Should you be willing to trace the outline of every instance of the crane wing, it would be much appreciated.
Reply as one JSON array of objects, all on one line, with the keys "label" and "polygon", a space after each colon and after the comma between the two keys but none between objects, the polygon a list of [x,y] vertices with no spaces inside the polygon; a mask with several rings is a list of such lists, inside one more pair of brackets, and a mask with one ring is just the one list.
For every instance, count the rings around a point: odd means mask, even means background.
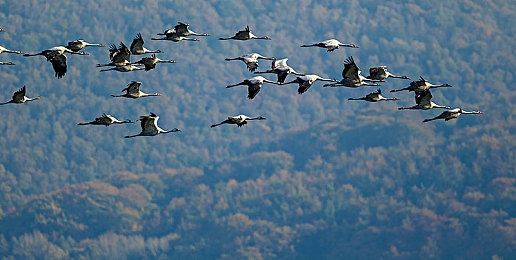
[{"label": "crane wing", "polygon": [[133,53],[138,50],[142,50],[143,48],[144,41],[142,37],[141,33],[138,33],[136,37],[133,40],[130,47],[131,52],[133,52]]},{"label": "crane wing", "polygon": [[258,62],[257,60],[253,61],[248,60],[244,59],[244,62],[249,70],[250,71],[255,71],[258,67]]},{"label": "crane wing", "polygon": [[244,38],[248,36],[250,32],[249,26],[245,26],[247,27],[243,30],[238,31],[235,35],[234,37],[237,38]]},{"label": "crane wing", "polygon": [[135,81],[131,81],[127,86],[126,91],[127,94],[136,94],[140,91],[140,87],[142,83],[140,82]]},{"label": "crane wing", "polygon": [[116,53],[120,52],[119,51],[115,44],[111,44],[109,48],[110,58],[111,61],[113,61],[116,54]]},{"label": "crane wing", "polygon": [[371,68],[370,67],[369,72],[371,78],[376,78],[381,72],[385,70],[386,67],[384,66],[381,66],[377,67]]},{"label": "crane wing", "polygon": [[188,32],[188,30],[189,24],[184,23],[180,22],[177,23],[179,24],[175,26],[174,29],[176,32],[177,33],[182,35]]},{"label": "crane wing", "polygon": [[104,114],[100,117],[97,117],[95,120],[95,122],[99,123],[106,126],[110,125],[115,121],[117,121],[118,120],[110,115]]},{"label": "crane wing", "polygon": [[277,60],[273,60],[271,64],[271,69],[275,69],[281,67],[288,67],[287,63],[288,59],[289,58],[285,58],[283,59]]},{"label": "crane wing", "polygon": [[25,96],[26,92],[26,87],[24,86],[15,92],[14,93],[12,97],[12,100],[17,101],[15,102],[23,100]]},{"label": "crane wing", "polygon": [[369,93],[370,94],[367,94],[365,98],[369,100],[373,100],[377,98],[378,98],[378,97],[381,93],[381,89],[377,89],[377,91]]},{"label": "crane wing", "polygon": [[131,53],[130,49],[122,42],[121,41],[118,49],[120,54],[124,60],[130,61],[130,57]]},{"label": "crane wing", "polygon": [[152,114],[148,116],[140,116],[139,121],[140,119],[141,123],[142,133],[151,134],[157,132],[157,119],[160,117],[154,116]]},{"label": "crane wing", "polygon": [[62,54],[63,53],[58,50],[53,48],[52,49],[43,51],[43,55],[47,58],[47,61],[49,61],[57,56]]},{"label": "crane wing", "polygon": [[286,78],[290,72],[290,68],[286,67],[287,68],[277,68],[275,71],[277,72],[278,82],[283,83],[286,79]]},{"label": "crane wing", "polygon": [[61,55],[58,55],[49,60],[51,63],[55,72],[55,77],[60,78],[61,78],[66,74],[67,70],[66,56],[63,54],[59,54]]},{"label": "crane wing", "polygon": [[411,87],[415,88],[420,86],[425,85],[426,82],[425,79],[420,76],[419,80],[415,81],[413,81],[410,83],[410,87]]},{"label": "crane wing", "polygon": [[359,77],[359,69],[357,65],[356,65],[352,56],[351,56],[347,58],[344,63],[344,68],[342,72],[342,77],[346,79],[358,79]]},{"label": "crane wing", "polygon": [[241,120],[240,116],[230,116],[232,117],[228,117],[227,120],[228,123],[232,123],[236,124],[237,123]]},{"label": "crane wing", "polygon": [[79,40],[75,40],[77,41],[69,41],[67,44],[67,48],[71,50],[76,52],[80,51],[83,47],[82,42]]},{"label": "crane wing", "polygon": [[299,94],[303,94],[305,92],[312,86],[313,82],[311,82],[308,80],[301,80],[303,81],[299,81],[299,85],[298,92]]},{"label": "crane wing", "polygon": [[110,52],[110,60],[114,63],[120,63],[129,62],[131,53],[130,51],[124,43],[120,42],[120,45],[118,49],[114,44],[111,45],[109,50]]},{"label": "crane wing", "polygon": [[416,97],[415,95],[416,103],[416,104],[421,105],[427,105],[429,106],[431,101],[432,95],[430,91],[428,90],[426,90],[422,92],[416,92]]},{"label": "crane wing", "polygon": [[261,89],[261,83],[256,83],[252,84],[249,84],[248,87],[248,99],[252,99],[258,94]]},{"label": "crane wing", "polygon": [[99,122],[99,123],[105,120],[106,117],[107,119],[108,115],[104,114],[102,116],[95,118],[95,122]]}]

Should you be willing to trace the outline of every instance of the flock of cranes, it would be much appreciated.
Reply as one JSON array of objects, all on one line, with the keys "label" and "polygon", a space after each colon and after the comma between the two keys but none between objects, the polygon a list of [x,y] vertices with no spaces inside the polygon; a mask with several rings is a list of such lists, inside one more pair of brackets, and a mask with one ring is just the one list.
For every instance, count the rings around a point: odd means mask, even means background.
[{"label": "flock of cranes", "polygon": [[[255,74],[263,74],[268,73],[277,74],[277,82],[265,78],[261,76],[257,76],[246,79],[241,82],[231,85],[229,85],[225,88],[231,88],[236,86],[245,85],[248,87],[247,99],[254,99],[261,89],[262,85],[266,83],[281,85],[285,85],[295,83],[299,84],[298,93],[303,94],[317,81],[323,81],[332,82],[323,85],[323,87],[342,87],[357,88],[363,86],[380,86],[379,82],[385,82],[387,78],[411,79],[407,76],[398,76],[388,71],[386,66],[380,66],[369,68],[369,76],[363,76],[352,56],[350,56],[345,60],[341,80],[326,78],[313,74],[299,73],[287,64],[288,58],[280,59],[273,57],[267,57],[257,53],[250,53],[234,58],[226,58],[227,61],[234,60],[240,60],[244,62],[249,70]],[[460,108],[453,109],[449,106],[441,106],[431,101],[432,97],[429,89],[452,87],[448,84],[442,84],[438,85],[430,83],[420,76],[419,80],[410,82],[408,87],[396,90],[392,90],[389,92],[395,92],[407,90],[415,93],[415,97],[416,105],[409,107],[398,107],[399,110],[417,109],[426,110],[434,108],[444,108],[448,109],[438,116],[430,119],[422,120],[425,122],[440,119],[448,120],[456,118],[462,114],[483,114],[479,111],[465,111]],[[359,48],[355,43],[343,43],[335,39],[330,39],[321,42],[310,44],[304,44],[299,47],[316,47],[325,48],[328,52],[332,52],[340,47]],[[370,102],[387,101],[396,101],[400,99],[393,97],[384,97],[380,89],[377,90],[359,98],[350,98],[347,100],[361,100]],[[238,32],[232,37],[218,39],[225,40],[233,39],[238,40],[264,39],[271,40],[268,36],[258,37],[252,34],[248,26],[245,29]],[[272,60],[271,69],[263,71],[257,71],[259,59]],[[235,124],[241,116],[230,117],[221,123],[230,123]],[[289,74],[293,74],[297,77],[290,81],[284,82]]]},{"label": "flock of cranes", "polygon": [[[260,91],[264,83],[279,85],[298,84],[298,94],[304,94],[317,81],[329,82],[322,87],[340,87],[357,88],[363,86],[378,86],[388,78],[411,79],[407,76],[398,76],[389,72],[386,66],[373,67],[369,69],[369,76],[363,76],[351,55],[344,62],[341,80],[326,78],[313,74],[299,73],[287,64],[288,58],[279,59],[262,55],[258,53],[250,53],[232,58],[225,58],[226,61],[240,60],[244,63],[249,71],[255,74],[276,74],[278,80],[274,81],[261,76],[254,76],[235,84],[227,85],[226,89],[238,86],[247,86],[247,99],[254,99]],[[145,42],[141,34],[137,33],[129,48],[121,41],[117,47],[114,43],[109,46],[109,63],[95,65],[101,68],[100,72],[108,71],[127,72],[142,70],[148,71],[156,68],[157,63],[175,63],[175,60],[162,60],[156,56],[162,50],[150,50],[144,47]],[[391,90],[390,92],[408,91],[415,93],[415,105],[408,107],[399,107],[398,110],[426,110],[436,108],[443,108],[447,109],[438,116],[423,120],[425,122],[441,119],[446,121],[456,118],[462,114],[483,114],[479,111],[466,111],[460,108],[438,105],[432,101],[432,95],[429,89],[452,87],[448,84],[434,84],[430,83],[420,76],[418,80],[410,82],[406,88]],[[67,60],[66,53],[76,55],[90,55],[82,49],[88,47],[106,47],[101,43],[89,43],[83,40],[69,41],[66,46],[57,46],[34,53],[26,53],[19,50],[10,50],[0,45],[0,53],[21,54],[26,57],[35,56],[44,56],[51,64],[58,79],[64,77],[67,71]],[[157,34],[163,38],[151,38],[151,40],[165,40],[174,42],[185,41],[200,41],[189,36],[211,36],[205,33],[197,33],[189,29],[189,24],[179,22],[176,26]],[[128,138],[140,136],[151,136],[182,131],[176,128],[169,130],[164,130],[157,125],[159,117],[153,113],[139,117],[141,129],[140,134],[124,136]],[[132,81],[122,90],[123,94],[110,96],[136,99],[141,97],[160,96],[159,93],[145,93],[140,90],[142,83],[137,81]],[[355,43],[343,43],[335,39],[330,39],[316,43],[299,45],[302,47],[317,47],[324,48],[331,53],[340,47],[359,48]],[[272,40],[267,36],[257,36],[253,34],[248,25],[242,30],[238,31],[232,37],[220,37],[219,40]],[[108,126],[115,124],[135,123],[130,120],[121,121],[107,113],[90,122],[78,123],[78,125],[101,125]],[[251,117],[244,115],[231,116],[219,123],[210,126],[214,127],[224,124],[236,124],[239,128],[252,120],[266,120],[263,116]],[[384,97],[380,88],[362,97],[347,99],[372,102],[400,100],[395,97]],[[14,93],[11,100],[0,104],[21,103],[40,99],[40,97],[30,98],[26,97],[26,87],[25,86]],[[271,61],[271,68],[267,70],[257,71],[259,59]],[[151,57],[144,57],[135,62],[131,62],[131,55],[143,55],[151,53]],[[16,65],[11,62],[0,62],[0,65]],[[294,79],[286,81],[289,74],[295,75]]]}]

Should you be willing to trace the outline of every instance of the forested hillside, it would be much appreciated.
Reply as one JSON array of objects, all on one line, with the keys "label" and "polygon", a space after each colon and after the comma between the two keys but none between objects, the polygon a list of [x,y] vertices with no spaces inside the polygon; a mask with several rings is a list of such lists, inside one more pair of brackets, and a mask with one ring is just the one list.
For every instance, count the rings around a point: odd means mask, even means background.
[{"label": "forested hillside", "polygon": [[[0,244],[0,259],[464,259],[516,259],[516,139],[514,73],[516,66],[516,7],[512,1],[325,1],[139,1],[135,0],[33,1],[0,1],[0,46],[32,54],[77,39],[108,45],[129,44],[140,32],[148,49],[164,51],[156,55],[162,59],[175,59],[175,64],[159,64],[151,71],[100,72],[96,64],[109,63],[109,47],[86,47],[87,56],[67,54],[68,70],[62,79],[55,77],[52,65],[42,56],[33,57],[1,52],[0,61],[17,64],[0,66],[0,102],[8,102],[15,91],[26,85],[28,97],[42,96],[41,100],[0,106],[4,118],[0,123]],[[340,80],[345,58],[352,56],[365,77],[370,67],[386,65],[391,73],[410,76],[411,80],[388,79],[379,86],[325,88],[319,80],[305,93],[298,95],[297,84],[277,85],[265,83],[255,99],[247,99],[247,86],[225,87],[255,76],[242,62],[223,60],[253,52],[284,59],[297,71]],[[453,87],[432,90],[433,100],[439,104],[484,112],[479,115],[463,115],[456,119],[422,123],[422,119],[437,117],[444,109],[398,111],[398,107],[414,106],[414,92],[388,92],[408,85],[421,76],[433,84],[449,84]],[[171,42],[150,40],[180,22],[188,23],[192,31],[211,34],[196,41]],[[181,132],[149,137],[123,138],[140,132],[139,116],[157,113],[162,129],[180,128]],[[114,98],[130,81],[142,81],[142,91],[163,95],[136,99]],[[332,38],[359,45],[359,49],[342,47],[332,52],[316,47],[299,47]],[[76,124],[91,121],[104,113],[136,122],[132,124],[101,126]],[[248,25],[256,36],[266,35],[272,40],[221,41],[218,37],[230,37]],[[227,125],[209,127],[237,114],[266,117],[241,126]],[[369,102],[347,100],[368,94],[380,88],[385,97],[398,97],[399,101]],[[260,59],[258,71],[269,69],[272,62]],[[276,81],[276,74],[263,74],[267,78]],[[132,62],[151,55],[132,56]]]}]

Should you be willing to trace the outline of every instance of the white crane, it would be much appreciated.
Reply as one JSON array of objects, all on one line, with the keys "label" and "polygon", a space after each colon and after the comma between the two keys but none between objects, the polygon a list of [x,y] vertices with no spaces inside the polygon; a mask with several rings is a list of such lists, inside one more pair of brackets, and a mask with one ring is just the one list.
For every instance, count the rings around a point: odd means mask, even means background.
[{"label": "white crane", "polygon": [[452,87],[451,85],[447,84],[442,84],[438,85],[429,83],[425,79],[420,76],[419,80],[415,81],[412,81],[408,87],[400,89],[394,90],[389,91],[392,92],[397,92],[407,90],[409,91],[420,92],[434,88],[448,87]]},{"label": "white crane", "polygon": [[180,132],[182,131],[176,128],[175,128],[171,130],[164,130],[160,128],[157,124],[159,118],[160,117],[153,113],[149,114],[151,115],[145,116],[141,116],[139,117],[139,121],[141,121],[141,127],[142,131],[138,134],[125,136],[125,138],[130,138],[140,136],[154,136],[160,134],[165,134],[175,132]]},{"label": "white crane", "polygon": [[277,82],[281,84],[283,84],[288,74],[293,74],[298,76],[302,76],[306,74],[296,72],[293,68],[290,67],[287,63],[288,58],[283,58],[285,59],[275,60],[273,61],[270,70],[268,70],[260,72],[254,72],[255,74],[259,74],[270,73],[277,74],[278,79]]},{"label": "white crane", "polygon": [[483,114],[483,112],[476,110],[478,111],[465,111],[460,108],[454,108],[456,109],[447,110],[443,112],[439,115],[433,118],[423,120],[422,122],[427,122],[439,119],[443,119],[446,121],[457,118],[462,114]]},{"label": "white crane", "polygon": [[41,98],[40,96],[33,98],[29,98],[25,96],[26,92],[26,87],[24,86],[15,92],[14,93],[11,100],[7,102],[1,103],[0,104],[1,105],[9,104],[12,103],[19,104],[31,101],[37,100]]},{"label": "white crane", "polygon": [[219,123],[211,125],[212,128],[223,124],[236,124],[238,128],[244,125],[247,124],[247,121],[252,120],[265,120],[267,119],[261,116],[255,117],[249,117],[245,115],[241,114],[242,115],[232,116],[234,117],[229,117],[225,120]]},{"label": "white crane", "polygon": [[302,47],[317,47],[326,48],[328,52],[331,52],[337,49],[342,46],[342,47],[359,48],[356,44],[350,43],[352,44],[343,43],[335,39],[331,39],[312,44],[306,44],[299,46]]},{"label": "white crane", "polygon": [[241,85],[247,85],[248,87],[248,99],[253,99],[259,92],[264,82],[279,85],[279,83],[269,80],[261,76],[258,76],[247,79],[239,83],[233,85],[229,85],[225,88],[229,88]]},{"label": "white crane", "polygon": [[362,100],[370,102],[387,101],[393,101],[400,100],[397,98],[387,98],[381,95],[381,89],[377,89],[377,91],[369,93],[365,97],[357,98],[348,98],[348,100]]},{"label": "white crane", "polygon": [[347,87],[356,88],[362,86],[379,86],[378,82],[379,80],[368,79],[361,75],[361,72],[359,68],[356,64],[352,56],[350,56],[345,60],[344,64],[344,68],[342,72],[342,76],[343,78],[340,82],[336,83],[328,84],[323,85],[324,88],[329,86],[334,87],[343,86]]},{"label": "white crane", "polygon": [[431,101],[432,97],[430,90],[424,90],[426,91],[419,92],[415,92],[415,99],[416,105],[409,107],[399,107],[398,110],[402,110],[413,109],[413,110],[417,109],[422,110],[426,110],[434,108],[442,108],[451,109],[451,106],[446,106],[438,105],[435,103]]},{"label": "white crane", "polygon": [[192,32],[189,28],[190,25],[186,23],[178,22],[178,24],[174,26],[175,27],[171,29],[167,29],[164,33],[159,33],[156,35],[160,35],[171,36],[173,35],[178,36],[210,36],[209,34],[205,33],[197,33],[193,31]]},{"label": "white crane", "polygon": [[151,57],[145,57],[134,63],[132,64],[135,65],[139,64],[144,66],[145,71],[147,71],[151,70],[155,68],[157,63],[174,63],[177,61],[170,59],[172,60],[163,60],[155,56],[157,55],[153,54],[152,53]]},{"label": "white crane", "polygon": [[125,94],[119,95],[110,95],[113,97],[119,97],[132,98],[134,99],[144,97],[157,96],[161,96],[161,94],[157,93],[153,93],[151,94],[145,93],[140,90],[140,87],[142,83],[137,81],[132,81],[127,85],[128,86],[121,91],[126,93]]},{"label": "white crane", "polygon": [[117,124],[134,123],[134,122],[130,120],[126,120],[122,121],[108,114],[104,114],[100,117],[95,118],[95,120],[90,122],[78,123],[78,125],[100,125],[109,126],[113,124]]},{"label": "white crane", "polygon": [[391,73],[387,70],[387,66],[377,66],[379,67],[374,67],[369,69],[369,74],[371,74],[365,78],[370,79],[383,81],[388,78],[395,78],[406,79],[410,79],[409,77],[405,76],[398,76]]},{"label": "white crane", "polygon": [[162,53],[162,51],[160,50],[156,50],[154,51],[147,49],[143,46],[144,42],[141,33],[138,33],[136,37],[133,40],[130,46],[130,48],[131,54],[136,55],[138,55],[150,53]]},{"label": "white crane", "polygon": [[11,62],[4,62],[0,61],[0,65],[15,65],[15,63]]},{"label": "white crane", "polygon": [[0,54],[2,53],[6,53],[21,54],[25,54],[20,50],[11,50],[6,48],[2,46],[0,46]]},{"label": "white crane", "polygon": [[295,79],[291,81],[283,84],[287,84],[298,83],[299,87],[298,89],[298,93],[301,94],[305,93],[312,85],[315,81],[321,81],[338,82],[338,81],[334,79],[324,78],[314,74],[310,74],[306,75],[298,76]]},{"label": "white crane", "polygon": [[267,57],[262,55],[258,53],[250,53],[234,58],[225,58],[226,61],[237,60],[243,61],[246,65],[250,72],[251,71],[255,71],[258,67],[258,59],[272,60],[276,60],[276,58],[274,57]]},{"label": "white crane", "polygon": [[249,26],[246,26],[244,30],[241,30],[239,31],[233,36],[225,38],[223,37],[219,38],[219,40],[244,40],[259,39],[270,40],[272,39],[267,36],[263,36],[259,37],[253,34],[250,29]]},{"label": "white crane", "polygon": [[90,46],[101,47],[105,47],[105,45],[101,43],[89,43],[84,40],[80,39],[77,40],[68,42],[66,47],[71,50],[74,51],[78,52],[79,51],[86,47]]}]

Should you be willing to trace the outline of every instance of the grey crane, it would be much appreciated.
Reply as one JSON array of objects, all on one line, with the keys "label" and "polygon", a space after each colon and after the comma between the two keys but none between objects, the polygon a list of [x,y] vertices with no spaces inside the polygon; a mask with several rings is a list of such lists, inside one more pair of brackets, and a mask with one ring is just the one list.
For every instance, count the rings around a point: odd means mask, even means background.
[{"label": "grey crane", "polygon": [[377,91],[369,93],[365,97],[355,98],[348,98],[348,100],[362,100],[370,102],[387,101],[393,101],[400,100],[397,98],[387,98],[381,95],[381,89],[377,89]]},{"label": "grey crane", "polygon": [[236,35],[229,37],[226,38],[224,37],[219,38],[219,40],[245,40],[258,39],[271,40],[271,38],[267,36],[261,36],[259,37],[253,34],[250,29],[248,25],[247,25],[244,30],[241,30],[234,34]]},{"label": "grey crane", "polygon": [[411,79],[407,76],[398,76],[391,73],[387,70],[387,66],[377,66],[379,67],[374,67],[369,69],[369,76],[365,77],[368,79],[378,80],[383,81],[388,78],[394,78],[407,79]]},{"label": "grey crane", "polygon": [[124,137],[126,138],[130,138],[140,136],[154,136],[160,134],[165,134],[175,132],[180,132],[182,131],[176,128],[175,128],[171,130],[164,130],[157,125],[158,120],[159,118],[160,117],[153,113],[149,113],[151,114],[147,116],[140,116],[138,120],[141,122],[141,129],[142,129],[140,133],[135,135],[129,135]]},{"label": "grey crane", "polygon": [[444,119],[446,121],[457,118],[462,114],[483,114],[483,112],[476,110],[478,111],[465,111],[460,108],[454,108],[456,109],[447,110],[443,112],[439,115],[433,118],[427,119],[425,119],[421,122],[427,122],[440,119]]},{"label": "grey crane", "polygon": [[24,86],[15,92],[14,93],[11,100],[7,102],[1,103],[0,104],[1,105],[9,104],[12,103],[19,104],[36,100],[41,99],[41,97],[40,96],[33,98],[29,98],[25,96],[26,94],[26,87]]},{"label": "grey crane", "polygon": [[68,42],[66,47],[71,50],[76,52],[80,51],[84,48],[90,46],[101,47],[105,47],[105,45],[101,43],[89,43],[82,39],[78,39],[78,40]]},{"label": "grey crane", "polygon": [[253,72],[256,74],[272,73],[277,75],[278,80],[277,81],[278,83],[283,84],[289,74],[293,74],[298,76],[302,76],[306,74],[296,72],[293,68],[290,67],[287,63],[288,58],[283,58],[285,59],[275,60],[273,61],[270,70],[268,70],[260,72]]},{"label": "grey crane", "polygon": [[138,55],[150,53],[162,53],[162,51],[160,50],[156,50],[154,51],[147,49],[143,46],[144,42],[141,33],[138,33],[136,37],[133,40],[130,46],[130,48],[131,54],[136,55]]},{"label": "grey crane", "polygon": [[253,99],[259,92],[264,82],[279,85],[279,83],[269,80],[261,76],[258,76],[247,79],[239,83],[233,85],[229,85],[225,88],[230,88],[241,85],[247,85],[248,87],[248,99]]},{"label": "grey crane", "polygon": [[121,124],[130,123],[134,123],[134,122],[130,120],[126,120],[122,121],[108,114],[103,114],[102,116],[95,118],[95,120],[90,122],[78,123],[78,125],[103,125],[107,127],[114,124]]},{"label": "grey crane", "polygon": [[255,71],[258,67],[258,59],[272,60],[276,60],[276,58],[274,57],[267,57],[262,55],[258,53],[250,53],[238,57],[232,58],[225,58],[226,61],[238,60],[243,61],[246,65],[249,71]]},{"label": "grey crane", "polygon": [[175,28],[165,30],[165,32],[163,33],[159,33],[156,35],[160,35],[171,36],[173,35],[178,36],[210,36],[209,34],[205,33],[197,33],[189,29],[190,24],[179,22],[177,22],[179,23],[173,27]]},{"label": "grey crane", "polygon": [[156,58],[156,54],[152,54],[151,57],[145,57],[134,63],[133,64],[133,65],[140,64],[144,66],[145,71],[147,71],[151,70],[155,68],[157,63],[174,63],[177,61],[170,59],[172,60],[163,60],[157,57]]},{"label": "grey crane", "polygon": [[379,86],[378,82],[379,80],[368,79],[361,75],[361,72],[359,68],[356,64],[352,56],[350,56],[345,60],[344,64],[344,68],[342,74],[343,79],[337,83],[325,84],[324,87],[330,86],[333,87],[343,86],[347,87],[356,88],[362,86]]},{"label": "grey crane", "polygon": [[422,92],[429,89],[436,88],[448,87],[452,87],[451,85],[447,84],[442,84],[438,85],[427,82],[425,79],[420,76],[419,80],[415,81],[412,81],[408,87],[400,89],[394,90],[389,91],[392,92],[397,92],[406,90],[411,91],[418,92]]},{"label": "grey crane", "polygon": [[435,103],[431,101],[432,97],[430,90],[424,90],[426,91],[419,92],[415,92],[415,99],[416,105],[409,107],[399,107],[398,110],[405,110],[409,109],[414,110],[426,110],[434,108],[442,108],[451,109],[451,106],[446,106],[438,105]]},{"label": "grey crane", "polygon": [[314,82],[319,80],[321,81],[338,82],[338,81],[334,79],[324,78],[314,74],[308,74],[306,75],[298,76],[293,80],[289,82],[283,83],[286,84],[298,83],[299,87],[298,90],[298,94],[302,94],[306,92],[312,85]]},{"label": "grey crane", "polygon": [[337,49],[342,46],[342,47],[359,48],[356,44],[352,43],[348,44],[349,43],[343,43],[335,39],[331,39],[312,44],[304,44],[299,47],[317,47],[326,48],[328,52],[331,52]]},{"label": "grey crane", "polygon": [[134,99],[144,97],[156,96],[160,96],[162,95],[158,93],[154,93],[150,94],[142,92],[140,89],[142,83],[137,81],[132,81],[127,85],[128,86],[121,91],[126,93],[125,94],[119,95],[110,95],[113,97],[119,97],[132,98]]},{"label": "grey crane", "polygon": [[151,40],[163,40],[175,42],[184,41],[199,41],[199,39],[197,38],[191,38],[181,35],[173,33],[174,34],[167,34],[165,37],[161,38],[151,38]]},{"label": "grey crane", "polygon": [[235,124],[238,126],[236,127],[241,127],[246,124],[247,124],[247,121],[254,120],[266,120],[266,118],[261,116],[255,117],[249,117],[245,115],[241,114],[240,115],[229,117],[225,120],[219,123],[211,125],[212,128],[223,124]]},{"label": "grey crane", "polygon": [[106,69],[101,69],[100,72],[111,71],[125,72],[129,72],[139,70],[144,70],[144,68],[130,63],[129,63],[125,65],[117,65],[114,67]]}]

